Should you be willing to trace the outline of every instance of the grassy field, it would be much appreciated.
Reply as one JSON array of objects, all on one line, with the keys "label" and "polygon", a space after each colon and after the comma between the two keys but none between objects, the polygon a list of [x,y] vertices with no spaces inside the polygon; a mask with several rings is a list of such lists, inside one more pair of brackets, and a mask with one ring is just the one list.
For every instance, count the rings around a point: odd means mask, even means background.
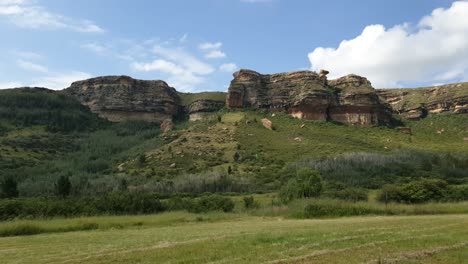
[{"label": "grassy field", "polygon": [[[89,222],[103,224],[106,228],[83,231],[46,233],[32,236],[0,237],[0,263],[6,263],[467,263],[468,255],[468,215],[386,216],[373,216],[330,219],[298,220],[275,217],[257,217],[239,213],[235,214],[226,214],[218,213],[199,215],[178,212],[149,216],[98,217],[34,222],[51,228]],[[0,228],[7,224],[12,224],[16,222],[0,223]]]}]

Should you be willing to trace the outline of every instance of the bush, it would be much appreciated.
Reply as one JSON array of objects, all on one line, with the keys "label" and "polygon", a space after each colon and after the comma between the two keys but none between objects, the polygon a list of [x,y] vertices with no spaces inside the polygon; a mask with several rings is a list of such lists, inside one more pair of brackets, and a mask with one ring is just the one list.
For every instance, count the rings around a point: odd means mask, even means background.
[{"label": "bush", "polygon": [[331,198],[349,201],[355,202],[362,201],[367,201],[368,199],[368,191],[364,189],[358,188],[344,188],[346,189],[328,191],[324,193],[324,196]]},{"label": "bush", "polygon": [[431,201],[440,201],[447,196],[447,191],[449,190],[447,182],[439,179],[424,179],[422,180],[408,183],[400,186],[396,185],[389,185],[385,186],[379,194],[377,199],[382,202],[390,202],[413,203],[421,203]]},{"label": "bush", "polygon": [[18,197],[19,192],[18,194],[17,184],[16,180],[10,177],[7,177],[0,185],[1,185],[1,189],[0,198],[13,198]]},{"label": "bush", "polygon": [[235,204],[231,198],[225,197],[218,195],[208,195],[210,196],[205,196],[194,200],[190,207],[188,209],[189,212],[199,213],[211,211],[216,211],[221,210],[224,212],[231,212],[234,208]]},{"label": "bush", "polygon": [[288,181],[287,185],[280,190],[280,197],[283,202],[287,202],[298,198],[317,197],[321,194],[323,187],[323,182],[321,177],[319,173],[308,168],[304,168],[297,171],[295,178]]},{"label": "bush", "polygon": [[458,202],[463,201],[468,201],[468,185],[463,185],[459,186],[450,186],[443,200],[446,201]]},{"label": "bush", "polygon": [[146,214],[162,212],[167,209],[161,201],[154,194],[122,192],[108,194],[103,196],[86,198],[68,198],[64,199],[54,198],[25,198],[6,200],[0,200],[0,220],[5,220],[17,218],[33,218],[64,217],[86,216],[97,215]]},{"label": "bush", "polygon": [[70,194],[71,190],[71,183],[68,177],[64,176],[61,176],[56,183],[55,186],[56,195],[63,197],[67,197]]},{"label": "bush", "polygon": [[249,197],[244,197],[243,200],[244,206],[246,209],[257,208],[259,207],[258,203],[255,201],[253,196],[247,196]]}]

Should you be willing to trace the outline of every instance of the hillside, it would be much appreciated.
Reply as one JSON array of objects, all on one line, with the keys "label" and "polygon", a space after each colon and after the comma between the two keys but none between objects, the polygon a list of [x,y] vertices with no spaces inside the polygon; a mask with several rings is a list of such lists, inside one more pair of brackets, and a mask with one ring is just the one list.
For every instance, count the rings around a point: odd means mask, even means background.
[{"label": "hillside", "polygon": [[[128,98],[122,90],[117,101],[110,91],[123,87],[134,92],[152,93],[153,89],[174,91],[161,82],[147,83],[123,77],[106,77],[75,83],[72,90],[57,92],[40,88],[26,88],[0,91],[0,177],[4,179],[12,177],[17,180],[20,196],[53,195],[55,181],[62,176],[68,177],[73,185],[72,194],[79,195],[102,193],[123,189],[165,193],[219,191],[225,192],[276,191],[288,180],[295,168],[308,166],[319,170],[327,181],[336,181],[355,187],[378,188],[387,183],[404,182],[419,175],[442,178],[460,184],[466,182],[468,123],[468,114],[430,113],[419,121],[399,120],[401,127],[390,124],[349,126],[336,121],[298,119],[286,112],[262,107],[224,108],[226,93],[210,92],[195,94],[175,93],[172,101],[167,102],[159,95],[153,95],[155,111],[160,111],[168,119],[174,114],[175,127],[166,133],[160,131],[159,123],[145,117],[153,117],[137,93]],[[330,83],[339,86],[348,94],[352,91],[374,98],[373,88],[355,89],[349,86],[349,80],[366,83],[364,79],[347,77]],[[132,118],[111,122],[98,117],[121,117],[126,104],[134,105],[125,116]],[[100,103],[88,109],[82,98],[100,98]],[[341,162],[331,171],[323,168],[324,163]],[[428,171],[422,168],[435,160],[441,160]],[[266,129],[262,123],[265,118],[272,122],[271,129]],[[339,169],[349,162],[350,156],[354,165],[346,170]],[[93,86],[88,95],[81,89],[82,85]],[[371,109],[364,105],[372,101],[359,101],[360,109]],[[114,110],[105,107],[106,100],[112,100]],[[139,119],[138,111],[145,111],[143,121]],[[464,98],[457,89],[452,95]],[[179,102],[181,108],[175,111],[174,102]],[[274,76],[284,81],[290,77]],[[393,167],[382,167],[382,162]],[[451,100],[448,95],[442,100]],[[94,104],[99,101],[89,100]]]}]

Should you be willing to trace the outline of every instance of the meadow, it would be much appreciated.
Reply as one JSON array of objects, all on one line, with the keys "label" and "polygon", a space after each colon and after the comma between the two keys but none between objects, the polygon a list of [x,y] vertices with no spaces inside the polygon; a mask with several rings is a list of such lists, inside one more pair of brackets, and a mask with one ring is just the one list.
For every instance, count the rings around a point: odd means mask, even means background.
[{"label": "meadow", "polygon": [[[0,249],[1,263],[465,263],[468,258],[468,215],[462,214],[411,216],[368,216],[320,219],[295,219],[279,216],[255,216],[244,212],[228,213],[212,213],[200,215],[181,212],[173,212],[156,215],[92,217],[86,218],[25,221],[56,231],[29,236],[0,237]],[[56,228],[70,227],[82,224],[96,224],[99,228],[80,231],[61,231]],[[0,224],[0,229],[22,223],[13,221]]]}]

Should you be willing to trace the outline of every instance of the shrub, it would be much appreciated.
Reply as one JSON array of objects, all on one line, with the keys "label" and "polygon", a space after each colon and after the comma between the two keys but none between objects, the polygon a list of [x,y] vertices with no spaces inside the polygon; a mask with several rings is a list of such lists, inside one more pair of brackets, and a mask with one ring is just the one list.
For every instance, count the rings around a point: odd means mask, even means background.
[{"label": "shrub", "polygon": [[7,177],[1,184],[0,183],[1,187],[0,199],[1,197],[6,198],[11,198],[18,197],[19,192],[18,194],[17,184],[16,180],[10,177]]},{"label": "shrub", "polygon": [[63,197],[65,197],[69,195],[71,191],[71,183],[68,177],[64,176],[61,176],[56,183],[55,186],[56,195]]},{"label": "shrub", "polygon": [[216,211],[221,210],[224,212],[231,212],[234,208],[235,205],[231,198],[225,197],[218,195],[211,195],[207,196],[204,196],[200,198],[194,200],[192,204],[188,210],[190,212],[199,213],[211,211]]},{"label": "shrub", "polygon": [[368,191],[364,189],[358,188],[343,188],[345,189],[337,190],[333,190],[327,191],[324,195],[331,198],[349,201],[355,202],[362,201],[367,201],[368,199]]},{"label": "shrub", "polygon": [[301,198],[314,197],[320,196],[323,188],[323,181],[319,173],[308,168],[304,168],[297,171],[295,178],[289,180],[286,186],[280,190],[280,197],[282,201],[287,202],[297,198]]},{"label": "shrub", "polygon": [[244,197],[243,199],[244,207],[247,209],[255,208],[259,207],[258,203],[255,201],[253,196],[247,196],[249,197]]},{"label": "shrub", "polygon": [[392,202],[415,203],[420,203],[430,201],[439,201],[443,199],[447,194],[448,189],[448,185],[445,181],[438,179],[423,179],[423,180],[412,182],[399,186],[395,185],[391,185],[385,186],[379,194],[377,199],[382,202]]}]

